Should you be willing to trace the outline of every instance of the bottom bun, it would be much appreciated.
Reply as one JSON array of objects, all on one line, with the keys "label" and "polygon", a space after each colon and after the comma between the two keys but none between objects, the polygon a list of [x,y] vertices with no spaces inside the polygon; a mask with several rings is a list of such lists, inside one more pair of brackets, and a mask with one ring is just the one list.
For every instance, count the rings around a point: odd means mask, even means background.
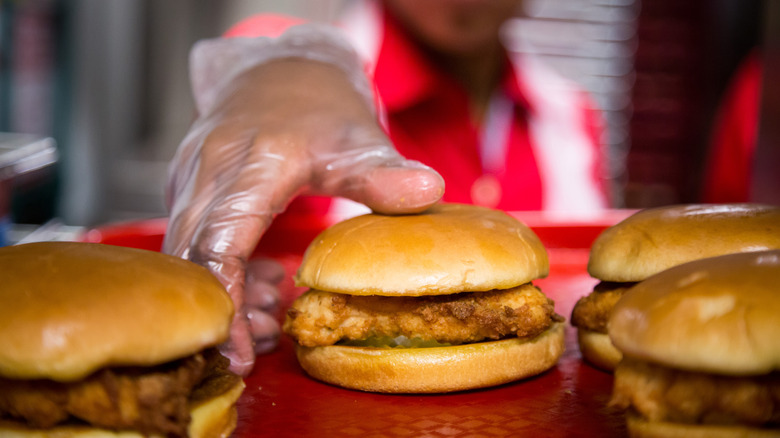
[{"label": "bottom bun", "polygon": [[495,386],[538,374],[549,369],[555,365],[564,351],[564,323],[556,323],[549,329],[533,339],[523,339],[517,338],[445,347],[419,348],[380,348],[345,346],[297,347],[297,357],[302,367],[311,377],[337,386],[364,391],[388,393],[441,393]]},{"label": "bottom bun", "polygon": [[[214,397],[198,403],[190,407],[191,421],[188,427],[188,438],[226,438],[230,436],[237,424],[237,412],[235,404],[242,393],[245,386],[243,380],[237,379],[235,384],[226,391]],[[132,431],[115,431],[85,426],[61,426],[48,429],[32,429],[19,423],[0,420],[0,437],[7,438],[158,438],[155,434],[150,436]]]},{"label": "bottom bun", "polygon": [[714,425],[708,424],[704,425],[664,422],[653,422],[640,417],[634,413],[627,413],[627,422],[629,436],[636,438],[701,438],[759,438],[780,437],[780,429],[764,429],[735,425]]},{"label": "bottom bun", "polygon": [[577,331],[578,342],[581,353],[584,359],[592,365],[605,371],[612,372],[616,367],[622,358],[622,354],[612,343],[608,334],[592,331],[587,329],[579,328]]}]

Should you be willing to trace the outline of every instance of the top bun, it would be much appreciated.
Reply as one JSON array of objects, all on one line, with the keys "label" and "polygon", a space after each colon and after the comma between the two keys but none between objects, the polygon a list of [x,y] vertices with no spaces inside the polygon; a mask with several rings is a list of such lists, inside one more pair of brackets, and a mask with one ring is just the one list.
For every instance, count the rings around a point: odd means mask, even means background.
[{"label": "top bun", "polygon": [[227,340],[233,309],[232,301],[218,280],[203,267],[176,257],[155,252],[93,243],[63,242],[43,242],[0,248],[0,267],[2,282],[0,293],[0,376],[24,379],[78,380],[105,366],[150,366],[181,358]]},{"label": "top bun", "polygon": [[780,250],[734,254],[699,260],[675,267],[644,280],[628,290],[614,308],[608,324],[609,335],[614,345],[626,355],[680,369],[730,375],[755,375],[780,370],[780,285]]},{"label": "top bun", "polygon": [[326,291],[355,295],[414,296],[447,294],[468,291],[482,291],[511,288],[547,275],[549,268],[547,253],[541,242],[531,229],[506,213],[482,207],[457,204],[437,204],[421,214],[393,216],[368,214],[352,218],[334,225],[317,236],[306,251],[295,279],[298,285]]},{"label": "top bun", "polygon": [[752,204],[691,204],[648,209],[640,211],[604,231],[593,243],[588,264],[588,272],[595,278],[606,281],[625,282],[641,281],[650,276],[673,266],[698,259],[740,252],[780,249],[780,208],[768,205]]}]

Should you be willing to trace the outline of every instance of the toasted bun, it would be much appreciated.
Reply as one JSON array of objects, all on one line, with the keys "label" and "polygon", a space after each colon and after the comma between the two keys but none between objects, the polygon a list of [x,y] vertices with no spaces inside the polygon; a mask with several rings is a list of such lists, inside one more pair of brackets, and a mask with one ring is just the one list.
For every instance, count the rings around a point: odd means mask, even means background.
[{"label": "toasted bun", "polygon": [[577,335],[579,348],[584,359],[596,367],[609,372],[613,371],[622,358],[622,354],[612,343],[607,333],[601,333],[582,328],[577,328]]},{"label": "toasted bun", "polygon": [[510,288],[547,275],[549,268],[547,253],[541,242],[531,229],[505,213],[481,207],[456,204],[439,204],[420,214],[396,216],[369,214],[349,219],[332,226],[316,237],[305,253],[301,266],[295,278],[297,285],[333,292],[357,295],[412,296],[448,294],[465,291],[484,291]]},{"label": "toasted bun", "polygon": [[532,340],[516,338],[446,347],[420,348],[378,348],[342,346],[309,347],[297,346],[297,354],[300,364],[307,373],[316,379],[342,387],[372,392],[397,393],[440,393],[495,386],[538,374],[554,366],[564,351],[564,323],[558,323]]},{"label": "toasted bun", "polygon": [[674,368],[728,375],[752,375],[765,374],[780,369],[780,270],[780,250],[734,254],[695,261],[672,268],[647,279],[628,290],[613,309],[608,325],[608,331],[614,345],[626,355]]},{"label": "toasted bun", "polygon": [[607,281],[624,282],[640,281],[665,269],[693,260],[732,253],[773,249],[780,249],[780,208],[772,206],[755,204],[693,204],[649,209],[640,211],[604,231],[593,243],[588,264],[588,272],[595,278]]},{"label": "toasted bun", "polygon": [[189,355],[227,340],[233,309],[232,302],[222,286],[205,268],[176,257],[154,252],[93,243],[47,242],[0,248],[0,270],[3,274],[3,286],[0,292],[0,376],[21,379],[43,378],[61,381],[77,380],[102,367],[124,365],[156,365]]},{"label": "toasted bun", "polygon": [[737,425],[709,425],[663,422],[646,420],[630,412],[627,416],[627,423],[629,434],[632,438],[773,438],[780,436],[780,431],[776,429],[763,429]]},{"label": "toasted bun", "polygon": [[[244,382],[240,379],[236,379],[235,384],[226,391],[200,403],[190,406],[191,421],[188,427],[188,438],[228,438],[235,428],[237,421],[237,410],[235,405],[245,386]],[[114,431],[86,426],[61,426],[44,430],[38,430],[7,421],[0,420],[0,436],[7,438],[46,438],[50,437],[61,438],[162,438],[155,435],[149,437],[133,431]]]}]

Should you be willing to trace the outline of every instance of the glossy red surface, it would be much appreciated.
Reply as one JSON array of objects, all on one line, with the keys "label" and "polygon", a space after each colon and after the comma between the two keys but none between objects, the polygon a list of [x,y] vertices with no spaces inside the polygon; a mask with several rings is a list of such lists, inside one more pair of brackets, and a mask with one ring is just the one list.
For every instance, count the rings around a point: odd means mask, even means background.
[{"label": "glossy red surface", "polygon": [[[308,378],[296,361],[292,340],[283,336],[278,349],[258,357],[255,369],[246,379],[246,389],[238,404],[238,423],[234,437],[272,436],[276,437],[333,436],[345,437],[494,436],[594,437],[617,437],[626,435],[623,416],[607,407],[612,387],[612,376],[583,363],[576,342],[576,332],[569,326],[566,332],[566,351],[557,366],[539,376],[494,388],[440,395],[389,395],[366,393],[331,386]],[[548,277],[535,282],[548,296],[555,300],[557,312],[568,318],[577,299],[590,291],[596,281],[588,276],[586,269],[589,244],[604,228],[621,217],[611,217],[603,220],[573,224],[546,222],[537,218],[527,221],[549,248],[551,271]],[[159,250],[165,225],[163,220],[139,223],[118,224],[93,230],[85,235],[84,240]],[[301,229],[288,225],[271,230],[261,245],[261,252],[273,254],[292,274],[300,261],[303,249],[320,225],[310,223]],[[282,308],[277,316],[282,320],[283,310],[302,290],[294,287],[289,275],[281,284]]]}]

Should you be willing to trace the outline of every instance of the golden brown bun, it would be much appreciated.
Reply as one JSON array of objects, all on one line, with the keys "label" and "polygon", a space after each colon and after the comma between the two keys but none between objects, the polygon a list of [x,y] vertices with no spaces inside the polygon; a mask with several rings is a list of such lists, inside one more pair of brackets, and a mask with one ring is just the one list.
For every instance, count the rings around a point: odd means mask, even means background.
[{"label": "golden brown bun", "polygon": [[346,346],[307,347],[297,346],[297,354],[300,364],[307,373],[316,379],[342,387],[372,392],[395,393],[440,393],[495,386],[538,374],[551,368],[556,364],[564,349],[564,323],[557,323],[552,327],[532,340],[516,338],[446,347],[420,348],[373,348]]},{"label": "golden brown bun", "polygon": [[[217,396],[190,407],[191,422],[188,428],[188,438],[228,438],[235,428],[237,421],[237,412],[235,404],[245,387],[243,380],[237,379],[236,384],[227,391]],[[62,426],[44,430],[35,430],[18,424],[0,420],[0,435],[4,438],[140,438],[146,436],[132,431],[114,431],[86,426]],[[163,438],[153,435],[147,438]]]},{"label": "golden brown bun", "polygon": [[591,364],[605,371],[612,372],[615,368],[622,358],[622,353],[615,348],[607,334],[593,331],[583,328],[578,328],[577,332],[579,348],[582,354],[583,358]]},{"label": "golden brown bun", "polygon": [[625,282],[640,281],[663,270],[692,260],[739,252],[773,249],[780,249],[780,208],[772,206],[755,204],[691,204],[649,209],[640,211],[604,231],[593,243],[588,264],[588,272],[595,278],[606,281]]},{"label": "golden brown bun", "polygon": [[305,253],[301,266],[296,276],[296,285],[333,292],[357,295],[413,296],[446,294],[464,291],[484,291],[510,288],[547,275],[549,267],[547,253],[538,237],[526,226],[506,213],[481,207],[456,204],[439,204],[420,214],[396,216],[369,214],[346,220],[331,227],[316,237]]},{"label": "golden brown bun", "polygon": [[780,429],[762,429],[736,425],[700,425],[677,423],[649,421],[634,414],[627,414],[627,423],[629,434],[632,438],[761,438],[780,437]]},{"label": "golden brown bun", "polygon": [[608,325],[608,331],[613,343],[623,354],[675,368],[729,375],[752,375],[765,374],[780,369],[780,288],[780,250],[734,254],[695,261],[672,268],[647,279],[628,290],[613,309]]},{"label": "golden brown bun", "polygon": [[155,365],[192,354],[226,340],[233,312],[233,304],[220,282],[203,267],[176,257],[155,252],[93,243],[45,242],[0,248],[0,268],[3,273],[3,286],[0,292],[0,375],[11,378],[28,379],[44,378],[62,381],[78,380],[102,367],[120,365]]}]

